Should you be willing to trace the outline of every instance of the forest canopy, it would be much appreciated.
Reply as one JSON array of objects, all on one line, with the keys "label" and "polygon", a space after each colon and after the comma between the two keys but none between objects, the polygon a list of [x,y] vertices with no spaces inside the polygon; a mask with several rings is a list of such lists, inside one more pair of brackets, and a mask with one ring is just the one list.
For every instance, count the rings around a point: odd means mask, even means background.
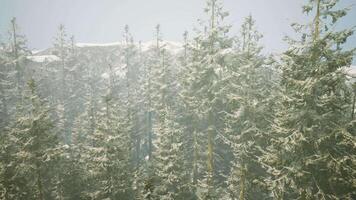
[{"label": "forest canopy", "polygon": [[288,47],[283,53],[276,55],[265,53],[260,40],[263,36],[258,30],[253,15],[246,16],[237,34],[230,33],[232,26],[225,21],[230,15],[225,11],[221,0],[206,0],[205,12],[207,20],[202,20],[193,31],[182,32],[182,42],[165,41],[159,24],[151,29],[155,36],[150,42],[136,42],[126,24],[120,42],[109,44],[79,44],[67,31],[64,25],[59,25],[52,47],[38,52],[31,51],[14,17],[9,23],[9,38],[1,41],[0,50],[0,200],[81,200],[169,199],[186,200],[210,199],[235,200],[286,200],[290,199],[309,200],[356,199],[356,69],[351,67],[355,53],[355,48],[345,48],[345,44],[354,33],[354,26],[340,30],[335,28],[341,18],[347,15],[348,9],[339,8],[339,0],[308,0],[302,11],[313,19],[307,24],[291,24],[296,34],[285,39]]}]

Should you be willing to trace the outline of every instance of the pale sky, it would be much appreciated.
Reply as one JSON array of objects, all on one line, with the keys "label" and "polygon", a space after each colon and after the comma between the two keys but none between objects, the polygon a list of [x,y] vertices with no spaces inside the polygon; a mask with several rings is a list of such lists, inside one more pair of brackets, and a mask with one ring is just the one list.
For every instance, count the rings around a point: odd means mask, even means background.
[{"label": "pale sky", "polygon": [[[161,24],[164,40],[182,41],[182,34],[185,30],[192,31],[197,24],[197,19],[204,17],[203,10],[205,6],[205,0],[0,0],[0,29],[1,39],[4,40],[7,36],[6,32],[9,27],[9,22],[12,17],[17,18],[21,33],[25,34],[28,40],[28,44],[31,49],[43,49],[51,46],[59,24],[61,23],[65,25],[68,33],[74,35],[77,42],[100,43],[114,42],[122,39],[122,35],[125,24],[129,25],[136,41],[140,40],[144,41],[151,40],[154,36],[154,28],[157,23]],[[305,0],[223,0],[225,9],[231,13],[227,20],[233,26],[232,33],[237,33],[243,18],[249,14],[255,18],[259,30],[264,36],[262,42],[268,52],[280,52],[287,47],[282,37],[294,33],[290,27],[291,22],[306,22],[307,18],[300,10]],[[356,5],[354,6],[348,16],[341,21],[340,27],[347,27],[356,26]],[[341,0],[341,6],[355,5],[356,0]],[[353,36],[346,46],[356,47],[356,36]]]}]

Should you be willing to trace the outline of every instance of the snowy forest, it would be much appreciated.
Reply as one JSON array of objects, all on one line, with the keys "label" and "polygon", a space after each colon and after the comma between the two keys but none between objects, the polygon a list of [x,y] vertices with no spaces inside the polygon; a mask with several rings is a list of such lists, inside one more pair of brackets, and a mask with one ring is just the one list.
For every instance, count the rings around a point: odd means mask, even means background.
[{"label": "snowy forest", "polygon": [[305,24],[292,23],[295,35],[284,38],[289,48],[277,56],[264,51],[260,40],[263,36],[258,30],[252,14],[246,17],[237,35],[230,32],[231,25],[225,22],[229,15],[220,0],[206,0],[205,12],[206,18],[198,21],[194,30],[182,31],[182,42],[167,41],[162,35],[164,28],[159,25],[152,27],[152,41],[141,42],[132,36],[129,25],[122,27],[123,34],[117,43],[103,44],[78,43],[63,25],[59,25],[51,47],[41,51],[30,51],[15,17],[9,22],[7,39],[2,39],[0,51],[0,200],[123,200],[127,199],[198,200],[287,200],[291,199],[306,200],[356,200],[356,118],[355,114],[356,80],[356,68],[352,66],[355,49],[345,47],[348,38],[354,34],[355,27],[341,30],[335,28],[340,19],[347,15],[348,9],[340,8],[338,0],[308,0],[301,10],[312,20]]}]

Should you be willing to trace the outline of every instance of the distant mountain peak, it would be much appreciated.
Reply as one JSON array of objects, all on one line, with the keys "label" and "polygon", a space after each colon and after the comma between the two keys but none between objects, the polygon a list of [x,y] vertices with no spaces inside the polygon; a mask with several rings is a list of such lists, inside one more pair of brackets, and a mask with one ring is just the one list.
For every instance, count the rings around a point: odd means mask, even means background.
[{"label": "distant mountain peak", "polygon": [[[124,42],[114,42],[110,43],[76,43],[76,46],[81,48],[90,47],[108,47],[119,46],[123,46],[125,45]],[[166,40],[168,41],[161,41],[161,47],[163,47],[169,51],[173,51],[171,52],[176,53],[181,50],[182,50],[183,46],[184,45],[180,42],[174,41],[170,41]],[[148,50],[156,45],[156,41],[155,40],[151,40],[149,41],[141,42],[141,47],[143,51],[147,51]],[[139,42],[137,42],[133,43],[137,46],[139,45]]]},{"label": "distant mountain peak", "polygon": [[[34,62],[52,62],[58,60],[58,57],[55,55],[53,47],[51,47],[46,49],[33,51],[31,56],[28,56],[28,59]],[[124,42],[113,42],[109,43],[76,43],[75,46],[80,49],[94,49],[98,48],[99,50],[103,50],[107,48],[121,48],[125,46]],[[171,41],[165,40],[167,41],[161,41],[160,43],[160,47],[165,49],[168,51],[173,54],[177,54],[183,50],[183,44],[180,42],[175,41]],[[150,41],[140,42],[135,42],[134,45],[138,47],[141,45],[141,49],[144,53],[145,52],[155,47],[156,43],[155,39]]]}]

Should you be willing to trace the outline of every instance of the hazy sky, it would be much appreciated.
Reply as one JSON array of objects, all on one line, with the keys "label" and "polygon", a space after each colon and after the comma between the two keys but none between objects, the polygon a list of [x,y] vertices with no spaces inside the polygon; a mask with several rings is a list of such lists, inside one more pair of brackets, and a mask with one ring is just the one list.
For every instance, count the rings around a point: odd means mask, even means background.
[{"label": "hazy sky", "polygon": [[[205,0],[0,0],[0,32],[2,40],[7,37],[6,31],[9,27],[9,22],[12,17],[17,17],[18,23],[22,33],[26,35],[29,47],[33,49],[43,49],[51,46],[59,24],[63,23],[66,27],[68,33],[74,35],[77,42],[104,43],[122,40],[123,26],[128,24],[136,40],[148,41],[154,37],[154,28],[157,23],[161,24],[164,39],[177,41],[182,40],[182,33],[186,30],[190,31],[197,23],[198,18],[204,17],[203,10],[205,6]],[[308,19],[301,13],[301,6],[305,0],[224,0],[225,9],[231,13],[227,21],[233,25],[232,33],[236,33],[244,17],[251,13],[256,20],[259,31],[264,34],[263,43],[268,51],[279,52],[286,47],[283,37],[293,33],[289,25],[293,22],[304,22]],[[350,27],[356,25],[356,5],[347,17],[340,23],[340,27]],[[355,4],[356,0],[341,0],[343,6]],[[348,43],[349,47],[356,46],[356,35]]]}]

